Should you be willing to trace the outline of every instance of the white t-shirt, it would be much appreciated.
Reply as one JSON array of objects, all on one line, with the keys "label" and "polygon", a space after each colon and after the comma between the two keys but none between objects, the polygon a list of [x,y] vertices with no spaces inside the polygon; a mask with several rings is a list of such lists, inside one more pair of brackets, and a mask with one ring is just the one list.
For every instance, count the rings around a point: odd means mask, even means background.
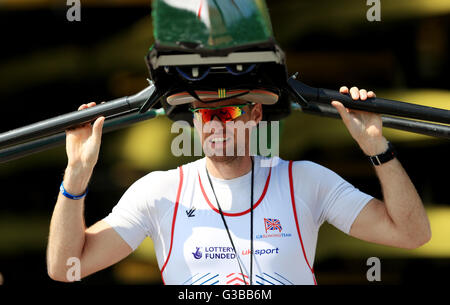
[{"label": "white t-shirt", "polygon": [[[157,259],[164,284],[241,284],[249,282],[250,258],[250,212],[251,172],[237,178],[228,180],[211,177],[214,188],[236,249],[235,253],[218,210],[216,201],[206,174],[206,159],[202,158],[173,170],[152,172],[135,182],[126,192],[104,221],[111,225],[134,251],[147,235],[153,240]],[[252,279],[254,284],[316,284],[313,267],[318,232],[322,223],[326,221],[348,234],[355,219],[361,210],[373,197],[360,191],[329,169],[309,161],[286,161],[277,157],[267,158],[256,156],[254,172],[253,227],[253,268]]]}]

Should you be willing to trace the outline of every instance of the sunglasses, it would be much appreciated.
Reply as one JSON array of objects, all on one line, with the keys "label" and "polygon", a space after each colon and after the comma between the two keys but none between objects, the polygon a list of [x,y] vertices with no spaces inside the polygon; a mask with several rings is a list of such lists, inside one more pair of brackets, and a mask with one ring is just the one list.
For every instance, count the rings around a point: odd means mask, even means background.
[{"label": "sunglasses", "polygon": [[242,108],[246,106],[251,105],[251,103],[246,103],[248,104],[230,105],[214,107],[208,107],[190,108],[190,110],[194,115],[195,118],[204,123],[206,123],[214,119],[216,116],[224,123],[231,121],[239,117],[245,113],[245,112]]}]

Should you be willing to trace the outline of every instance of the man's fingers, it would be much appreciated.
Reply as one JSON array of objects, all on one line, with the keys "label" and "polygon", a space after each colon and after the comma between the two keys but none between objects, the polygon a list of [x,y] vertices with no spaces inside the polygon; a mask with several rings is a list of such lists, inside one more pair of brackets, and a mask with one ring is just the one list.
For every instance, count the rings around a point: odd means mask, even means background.
[{"label": "man's fingers", "polygon": [[95,106],[96,104],[95,102],[91,102],[87,104],[83,104],[79,106],[78,111],[81,110]]},{"label": "man's fingers", "polygon": [[368,91],[365,89],[361,89],[361,90],[357,87],[355,86],[350,89],[347,88],[349,87],[343,86],[341,88],[340,86],[339,92],[342,94],[350,94],[353,100],[359,100],[359,99],[364,101],[365,100],[368,98],[375,98],[376,96],[374,92],[372,91]]},{"label": "man's fingers", "polygon": [[[79,106],[78,111],[92,107],[96,106],[96,104],[95,102],[91,102],[87,104],[83,104]],[[87,125],[91,123],[85,123],[75,127],[69,128],[66,130],[73,130],[82,127],[89,126]],[[103,123],[102,121],[100,128],[100,130],[102,125],[103,127]],[[103,120],[104,122],[104,118],[103,116]]]},{"label": "man's fingers", "polygon": [[358,100],[360,98],[359,89],[356,87],[352,87],[350,90],[351,97],[355,100]]},{"label": "man's fingers", "polygon": [[102,116],[98,118],[97,118],[94,123],[93,126],[93,133],[94,137],[99,138],[101,138],[102,133],[102,129],[105,119],[106,118]]},{"label": "man's fingers", "polygon": [[360,101],[361,100],[363,101],[367,99],[368,95],[367,91],[364,89],[363,89],[359,90]]},{"label": "man's fingers", "polygon": [[353,100],[365,100],[368,98],[373,98],[376,96],[374,92],[372,91],[368,91],[365,89],[357,89],[359,88],[355,86],[350,89],[347,88],[349,87],[343,86],[341,88],[340,86],[339,92],[342,94],[350,94]]},{"label": "man's fingers", "polygon": [[336,101],[332,101],[331,105],[336,108],[339,113],[341,117],[345,122],[349,120],[350,116],[349,111],[341,102]]},{"label": "man's fingers", "polygon": [[339,91],[341,94],[348,94],[349,90],[348,87],[344,86],[342,86]]}]

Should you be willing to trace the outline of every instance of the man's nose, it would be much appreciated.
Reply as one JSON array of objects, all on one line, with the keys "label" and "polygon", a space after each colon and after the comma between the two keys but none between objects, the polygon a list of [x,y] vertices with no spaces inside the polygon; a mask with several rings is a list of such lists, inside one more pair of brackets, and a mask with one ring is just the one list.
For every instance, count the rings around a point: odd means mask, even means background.
[{"label": "man's nose", "polygon": [[220,120],[219,116],[215,115],[213,115],[212,120],[213,121],[220,123],[223,123],[221,119]]},{"label": "man's nose", "polygon": [[224,124],[221,120],[217,115],[214,115],[210,122],[209,122],[211,125],[211,133],[215,133],[217,131],[219,132],[224,130]]}]

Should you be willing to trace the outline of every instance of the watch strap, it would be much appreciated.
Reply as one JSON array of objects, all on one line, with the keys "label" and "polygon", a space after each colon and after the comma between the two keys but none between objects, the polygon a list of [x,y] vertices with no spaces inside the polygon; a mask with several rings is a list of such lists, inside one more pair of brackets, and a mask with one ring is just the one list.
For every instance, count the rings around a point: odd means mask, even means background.
[{"label": "watch strap", "polygon": [[387,162],[393,159],[397,156],[397,154],[393,146],[389,141],[388,143],[388,147],[386,151],[378,155],[372,156],[368,156],[369,159],[373,166],[378,166]]}]

